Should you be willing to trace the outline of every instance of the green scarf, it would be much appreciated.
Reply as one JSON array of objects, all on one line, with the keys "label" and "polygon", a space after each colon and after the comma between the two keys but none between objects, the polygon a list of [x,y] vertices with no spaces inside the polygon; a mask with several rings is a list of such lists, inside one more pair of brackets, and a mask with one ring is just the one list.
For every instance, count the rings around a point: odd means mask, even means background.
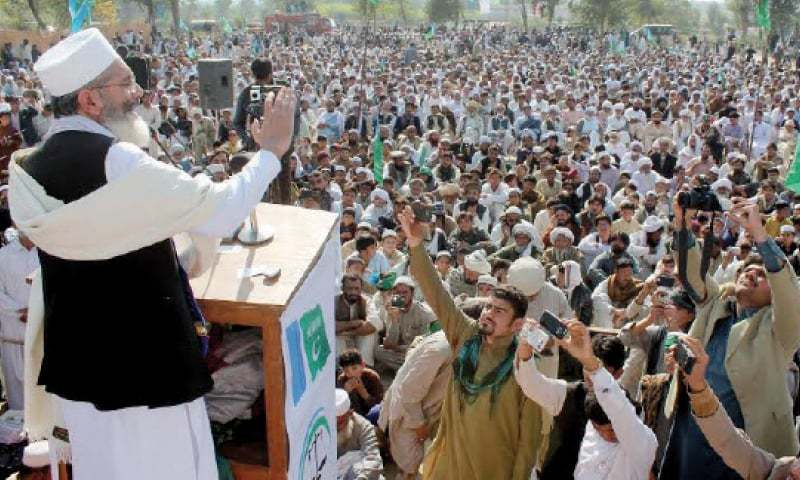
[{"label": "green scarf", "polygon": [[463,407],[463,401],[472,404],[483,390],[491,389],[491,396],[490,401],[493,406],[500,389],[505,382],[510,376],[513,369],[513,362],[518,342],[515,336],[509,346],[505,358],[479,382],[475,382],[475,374],[477,370],[481,345],[484,336],[477,334],[462,345],[453,364],[454,378],[458,385]]}]

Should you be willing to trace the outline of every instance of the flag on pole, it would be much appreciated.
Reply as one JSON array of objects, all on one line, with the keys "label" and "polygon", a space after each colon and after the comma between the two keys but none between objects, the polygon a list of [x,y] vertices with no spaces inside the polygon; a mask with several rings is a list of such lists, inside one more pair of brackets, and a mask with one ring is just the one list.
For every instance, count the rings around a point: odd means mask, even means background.
[{"label": "flag on pole", "polygon": [[791,165],[785,181],[785,188],[796,193],[800,193],[800,142],[797,142],[797,146],[795,150],[794,160]]},{"label": "flag on pole", "polygon": [[770,0],[757,0],[756,9],[756,15],[757,25],[761,28],[770,31],[771,27],[770,8]]},{"label": "flag on pole", "polygon": [[68,8],[71,18],[71,32],[74,33],[79,31],[86,25],[91,24],[91,13],[94,6],[94,0],[69,0]]},{"label": "flag on pole", "polygon": [[380,125],[378,125],[376,134],[373,143],[373,173],[375,178],[375,182],[379,185],[382,184],[384,163],[383,158],[384,149],[380,131]]},{"label": "flag on pole", "polygon": [[436,23],[432,22],[428,31],[425,36],[426,40],[430,41],[435,35],[436,33]]},{"label": "flag on pole", "polygon": [[380,1],[381,0],[368,0],[370,4],[374,7],[377,7]]},{"label": "flag on pole", "polygon": [[222,31],[226,34],[231,34],[233,31],[233,29],[227,18],[223,17],[222,20]]}]

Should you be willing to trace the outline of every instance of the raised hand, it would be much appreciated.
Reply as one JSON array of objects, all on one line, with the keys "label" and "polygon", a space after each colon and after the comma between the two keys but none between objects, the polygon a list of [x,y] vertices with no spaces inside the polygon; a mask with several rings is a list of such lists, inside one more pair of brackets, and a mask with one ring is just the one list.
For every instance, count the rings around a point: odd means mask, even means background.
[{"label": "raised hand", "polygon": [[726,214],[727,218],[737,224],[751,234],[756,242],[760,243],[767,240],[768,235],[763,225],[761,216],[757,205],[746,199],[738,198],[734,198],[731,211]]},{"label": "raised hand", "polygon": [[423,225],[416,221],[415,215],[412,208],[407,205],[402,212],[398,213],[398,218],[406,238],[406,242],[409,247],[414,247],[422,243],[424,236]]},{"label": "raised hand", "polygon": [[264,103],[262,119],[253,121],[250,128],[253,139],[263,150],[268,150],[280,158],[290,147],[294,130],[294,122],[296,98],[292,90],[284,86],[277,94],[272,102],[273,95],[267,95]]}]

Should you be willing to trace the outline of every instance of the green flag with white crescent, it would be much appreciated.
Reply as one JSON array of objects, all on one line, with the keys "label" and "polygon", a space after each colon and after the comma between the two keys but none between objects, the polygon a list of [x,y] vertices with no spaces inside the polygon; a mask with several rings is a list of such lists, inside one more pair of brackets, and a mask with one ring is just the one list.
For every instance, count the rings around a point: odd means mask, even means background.
[{"label": "green flag with white crescent", "polygon": [[378,126],[378,130],[376,133],[373,144],[373,173],[375,178],[375,182],[379,185],[382,184],[384,164],[383,155],[384,151],[383,142],[380,132],[380,126]]},{"label": "green flag with white crescent", "polygon": [[798,141],[795,151],[794,160],[791,165],[790,169],[785,181],[785,188],[796,193],[800,193],[800,141]]},{"label": "green flag with white crescent", "polygon": [[770,6],[770,0],[758,0],[756,7],[756,20],[759,27],[764,29],[768,31],[771,29]]}]

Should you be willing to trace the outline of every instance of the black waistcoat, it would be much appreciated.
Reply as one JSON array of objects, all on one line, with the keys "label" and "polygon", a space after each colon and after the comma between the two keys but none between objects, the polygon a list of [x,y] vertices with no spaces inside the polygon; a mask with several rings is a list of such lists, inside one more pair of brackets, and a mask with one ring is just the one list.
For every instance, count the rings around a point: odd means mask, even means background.
[{"label": "black waistcoat", "polygon": [[[175,247],[169,238],[157,243],[107,260],[93,261],[78,261],[59,258],[39,249],[44,295],[44,354],[39,382],[47,391],[66,399],[93,403],[100,411],[136,406],[162,407],[175,405],[196,399],[209,391],[213,384],[202,357],[200,343],[195,333],[194,321],[180,276]],[[111,138],[86,132],[69,131],[53,135],[23,163],[23,168],[53,197],[69,204],[106,185],[105,158],[112,143]]]}]

